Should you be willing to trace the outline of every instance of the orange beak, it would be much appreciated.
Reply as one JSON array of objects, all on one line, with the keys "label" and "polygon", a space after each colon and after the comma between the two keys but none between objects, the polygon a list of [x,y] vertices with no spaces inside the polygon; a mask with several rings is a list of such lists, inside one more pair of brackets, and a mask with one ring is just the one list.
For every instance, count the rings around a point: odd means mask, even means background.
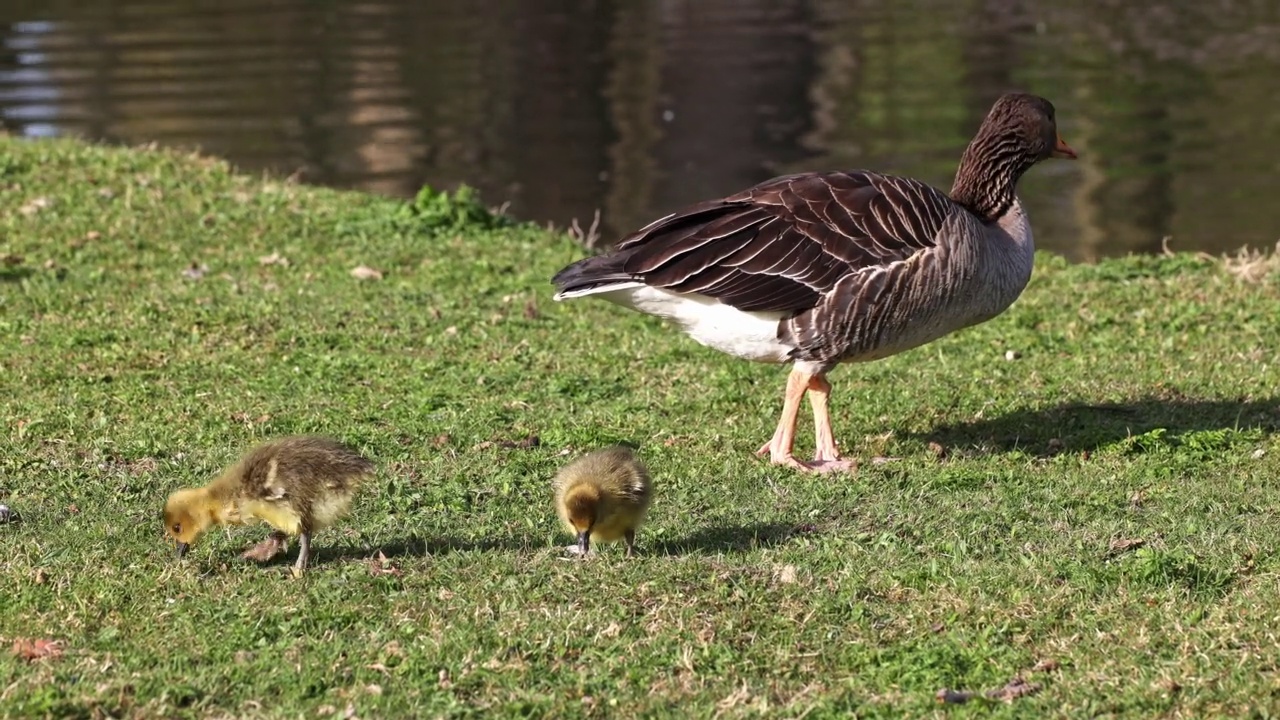
[{"label": "orange beak", "polygon": [[1055,147],[1051,153],[1051,157],[1069,159],[1075,159],[1078,157],[1075,151],[1067,145],[1060,135],[1057,135]]}]

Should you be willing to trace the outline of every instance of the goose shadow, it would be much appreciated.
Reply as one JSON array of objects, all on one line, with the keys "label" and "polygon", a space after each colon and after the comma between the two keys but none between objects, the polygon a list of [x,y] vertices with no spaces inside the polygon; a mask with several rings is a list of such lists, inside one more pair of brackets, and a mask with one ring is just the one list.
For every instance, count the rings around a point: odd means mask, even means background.
[{"label": "goose shadow", "polygon": [[1164,431],[1164,437],[1176,441],[1187,434],[1216,430],[1260,430],[1269,434],[1280,430],[1280,398],[1270,397],[1265,399],[1242,401],[1142,398],[1126,402],[1104,403],[1065,403],[1049,407],[1017,410],[997,417],[935,427],[927,432],[902,433],[906,437],[925,442],[935,442],[946,448],[964,448],[987,454],[1021,450],[1046,454],[1052,450],[1076,451],[1093,450],[1159,429]]}]

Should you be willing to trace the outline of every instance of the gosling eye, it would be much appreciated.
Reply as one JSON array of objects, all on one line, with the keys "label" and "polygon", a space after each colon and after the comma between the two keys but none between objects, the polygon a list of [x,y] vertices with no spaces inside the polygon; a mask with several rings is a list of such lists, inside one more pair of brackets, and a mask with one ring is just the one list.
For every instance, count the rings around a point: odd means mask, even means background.
[{"label": "gosling eye", "polygon": [[181,527],[182,527],[180,523],[176,523],[171,527],[173,534],[177,535],[181,533]]}]

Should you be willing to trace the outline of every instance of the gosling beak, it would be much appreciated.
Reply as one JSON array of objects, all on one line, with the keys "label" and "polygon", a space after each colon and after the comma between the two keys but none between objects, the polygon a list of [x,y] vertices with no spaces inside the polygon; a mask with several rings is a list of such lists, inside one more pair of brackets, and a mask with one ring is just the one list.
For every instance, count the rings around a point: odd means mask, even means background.
[{"label": "gosling beak", "polygon": [[1067,159],[1075,159],[1078,157],[1075,151],[1058,135],[1056,139],[1055,147],[1051,153],[1051,157]]},{"label": "gosling beak", "polygon": [[585,557],[590,549],[590,530],[586,531],[583,531],[578,534],[578,547],[580,556]]},{"label": "gosling beak", "polygon": [[179,559],[183,558],[189,547],[188,543],[179,542],[177,545],[176,557]]}]

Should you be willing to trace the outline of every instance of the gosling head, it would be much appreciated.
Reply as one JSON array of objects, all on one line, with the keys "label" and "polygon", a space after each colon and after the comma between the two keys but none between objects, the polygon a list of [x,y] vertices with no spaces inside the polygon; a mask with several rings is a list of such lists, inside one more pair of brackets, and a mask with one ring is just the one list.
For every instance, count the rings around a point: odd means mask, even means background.
[{"label": "gosling head", "polygon": [[599,489],[591,485],[582,485],[572,489],[564,496],[565,515],[577,534],[578,545],[580,555],[585,557],[590,548],[590,534],[598,518],[601,496]]},{"label": "gosling head", "polygon": [[201,488],[178,490],[168,498],[164,510],[165,532],[177,542],[177,557],[181,558],[192,544],[204,533],[212,522],[212,514],[206,509],[207,501],[206,495]]}]

